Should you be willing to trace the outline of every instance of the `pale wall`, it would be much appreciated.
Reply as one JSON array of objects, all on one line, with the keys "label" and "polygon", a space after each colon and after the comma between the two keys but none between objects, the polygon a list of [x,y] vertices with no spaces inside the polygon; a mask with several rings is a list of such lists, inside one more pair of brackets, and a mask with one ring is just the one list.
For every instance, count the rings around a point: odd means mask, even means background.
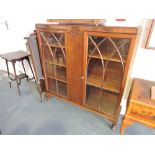
[{"label": "pale wall", "polygon": [[126,107],[126,103],[129,92],[132,82],[133,78],[135,77],[143,79],[155,81],[155,73],[154,69],[155,65],[155,50],[151,50],[147,49],[144,48],[146,41],[146,40],[149,30],[151,20],[143,20],[143,22],[141,26],[141,33],[139,43],[138,45],[136,54],[135,59],[133,63],[133,65],[129,72],[132,74],[128,77],[128,78],[122,100],[121,105],[122,105],[122,109],[121,113],[124,114]]},{"label": "pale wall", "polygon": [[[8,23],[9,29],[10,30],[7,30],[5,25],[4,24],[0,24],[0,54],[4,53],[11,52],[19,50],[25,50],[26,52],[26,49],[24,37],[26,36],[35,29],[35,24],[38,22],[45,22],[45,19],[38,18],[34,19],[28,18],[15,18],[7,17],[7,19],[5,17],[4,19],[0,18],[0,23],[3,23],[6,19]],[[6,65],[4,60],[0,58],[0,69],[2,70],[6,70]],[[19,73],[19,71],[23,71],[21,64],[21,63],[16,62],[17,73]],[[28,65],[27,61],[24,61],[26,65],[26,69],[29,75],[32,76],[30,69]],[[10,72],[14,73],[13,72],[12,64],[9,63]]]}]

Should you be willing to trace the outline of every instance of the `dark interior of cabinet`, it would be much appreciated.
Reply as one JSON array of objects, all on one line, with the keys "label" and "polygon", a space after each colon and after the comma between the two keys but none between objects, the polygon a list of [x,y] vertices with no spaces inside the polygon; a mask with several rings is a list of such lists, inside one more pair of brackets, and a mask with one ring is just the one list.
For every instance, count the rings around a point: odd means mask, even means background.
[{"label": "dark interior of cabinet", "polygon": [[67,78],[66,69],[65,67],[59,66],[56,65],[56,78],[59,80],[63,80],[61,81],[67,82]]},{"label": "dark interior of cabinet", "polygon": [[52,48],[46,45],[43,45],[43,55],[44,53],[43,57],[44,55],[44,60],[47,61],[51,62],[52,64],[53,60],[53,54],[51,50],[50,52],[50,48]]},{"label": "dark interior of cabinet", "polygon": [[60,47],[61,45],[62,49],[65,45],[65,40],[64,33],[49,32],[41,32],[42,39],[42,43],[48,44],[50,46],[56,47]]},{"label": "dark interior of cabinet", "polygon": [[46,76],[48,76],[56,79],[61,80],[65,82],[67,82],[67,78],[66,69],[65,67],[56,65],[54,66],[53,64],[46,62],[45,64]]},{"label": "dark interior of cabinet", "polygon": [[48,77],[47,79],[48,85],[48,91],[49,91],[56,94],[57,93],[56,84],[56,80]]},{"label": "dark interior of cabinet", "polygon": [[[92,56],[92,57],[101,59],[101,55],[103,59],[115,61],[119,62],[123,61],[125,64],[127,60],[128,51],[130,43],[130,39],[109,38],[110,37],[98,37],[90,36],[91,39],[89,39],[88,48],[88,56]],[[115,47],[117,47],[118,50],[117,51]],[[113,45],[115,44],[116,46]],[[122,60],[120,59],[122,58]],[[120,57],[121,55],[121,58]]]},{"label": "dark interior of cabinet", "polygon": [[[88,68],[87,71],[87,84],[95,86],[100,88],[101,87],[106,90],[108,90],[114,92],[119,93],[121,81],[122,81],[123,73],[122,67],[120,63],[111,61],[109,61],[105,69],[102,65],[102,61],[97,59],[91,59],[89,62]],[[106,63],[106,61],[103,62]]]},{"label": "dark interior of cabinet", "polygon": [[67,97],[67,84],[62,82],[58,80],[56,80],[52,78],[48,77],[47,79],[48,83],[48,91],[53,93],[56,94],[61,95],[59,96]]},{"label": "dark interior of cabinet", "polygon": [[54,78],[55,78],[55,72],[54,65],[48,62],[45,62],[45,63],[46,76],[48,76]]},{"label": "dark interior of cabinet", "polygon": [[67,84],[60,81],[58,81],[58,87],[59,95],[65,97],[67,97]]},{"label": "dark interior of cabinet", "polygon": [[87,95],[86,101],[86,105],[87,105],[93,108],[102,112],[105,112],[113,116],[114,116],[115,111],[118,99],[118,95],[114,94],[108,93],[104,91],[100,88],[98,88],[93,86],[87,85],[87,92],[86,97]]},{"label": "dark interior of cabinet", "polygon": [[55,51],[54,56],[54,60],[55,64],[59,65],[66,66],[66,62],[64,57],[65,54],[66,56],[65,52],[65,48],[64,51],[64,56],[63,54],[63,53],[60,48],[57,48]]},{"label": "dark interior of cabinet", "polygon": [[[52,48],[54,47],[43,46],[44,56],[45,61],[47,61],[51,63],[54,63],[58,65],[62,66],[66,66],[66,62],[64,57],[65,54],[66,56],[65,49],[64,50],[64,56],[63,54],[63,53],[60,48],[54,48],[56,47]],[[54,62],[53,61],[54,59]]]}]

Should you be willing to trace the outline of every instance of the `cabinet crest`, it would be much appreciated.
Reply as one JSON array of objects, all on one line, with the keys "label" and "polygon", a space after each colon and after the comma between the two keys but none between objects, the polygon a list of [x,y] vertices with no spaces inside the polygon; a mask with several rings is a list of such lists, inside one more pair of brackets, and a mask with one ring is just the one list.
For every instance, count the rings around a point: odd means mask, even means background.
[{"label": "cabinet crest", "polygon": [[76,37],[82,34],[83,32],[82,28],[78,26],[70,26],[67,31],[67,33],[68,33],[73,36]]}]

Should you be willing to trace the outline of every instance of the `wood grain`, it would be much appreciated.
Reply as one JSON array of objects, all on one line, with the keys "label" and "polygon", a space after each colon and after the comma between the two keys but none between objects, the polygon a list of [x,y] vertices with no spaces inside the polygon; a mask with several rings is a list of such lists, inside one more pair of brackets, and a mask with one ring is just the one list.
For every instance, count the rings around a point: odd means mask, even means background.
[{"label": "wood grain", "polygon": [[121,129],[121,134],[125,133],[124,132],[124,129],[130,125],[132,125],[133,122],[138,122],[148,126],[152,128],[155,128],[155,101],[152,101],[151,98],[151,93],[150,88],[151,90],[152,85],[155,86],[155,82],[141,79],[135,78],[133,82],[132,87],[128,101],[127,108],[125,115],[122,122]]},{"label": "wood grain", "polygon": [[[137,32],[137,28],[129,27],[113,27],[101,26],[82,24],[58,24],[49,22],[48,24],[36,24],[37,33],[39,37],[39,43],[41,52],[42,61],[42,65],[44,72],[46,87],[46,93],[50,96],[54,95],[63,98],[65,98],[67,92],[68,101],[86,108],[99,114],[103,115],[112,121],[113,124],[115,125],[117,121],[120,109],[120,103],[126,80],[135,43],[136,36]],[[122,40],[127,39],[129,40],[129,46],[127,46],[125,53],[127,54],[122,56],[124,68],[123,70],[122,63],[118,55],[114,55],[113,57],[109,58],[111,53],[114,49],[110,43],[105,43],[101,49],[101,54],[105,63],[109,61],[105,71],[106,75],[104,81],[103,78],[101,63],[101,57],[95,53],[95,54],[91,56],[90,65],[87,66],[88,60],[90,57],[90,49],[88,44],[89,40],[89,36],[94,37],[94,41],[98,37],[103,38],[107,37],[111,38],[117,42],[122,39]],[[59,63],[58,59],[54,60],[50,59],[50,54],[48,49],[45,49],[47,53],[45,55],[41,44],[45,44],[40,37],[41,32],[63,33],[65,39],[62,47],[65,51],[66,55],[66,61],[63,63]],[[104,93],[104,97],[100,98],[98,93],[89,93],[88,87],[92,87],[96,89],[102,89],[102,96]],[[56,75],[51,73],[52,72],[52,64],[61,68],[61,70],[56,72]],[[56,86],[51,79],[56,80],[56,83],[60,89],[59,93],[55,92]],[[61,48],[56,44],[51,43],[50,48]],[[101,104],[102,101],[105,104]],[[48,64],[49,66],[44,65]]]}]

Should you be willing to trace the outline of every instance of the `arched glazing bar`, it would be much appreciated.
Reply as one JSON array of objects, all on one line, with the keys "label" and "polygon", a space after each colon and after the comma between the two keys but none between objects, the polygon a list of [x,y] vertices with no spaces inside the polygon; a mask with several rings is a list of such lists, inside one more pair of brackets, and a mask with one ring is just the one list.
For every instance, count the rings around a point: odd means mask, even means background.
[{"label": "arched glazing bar", "polygon": [[[110,56],[109,59],[116,53],[114,52],[117,52],[119,57],[121,61],[122,69],[124,72],[124,63],[121,55],[119,50],[113,40],[109,37],[106,38],[111,42],[115,49]],[[107,65],[109,61],[109,60],[108,60],[105,66],[105,69]]]},{"label": "arched glazing bar", "polygon": [[[104,64],[104,63],[102,55],[100,51],[99,46],[107,39],[104,39],[100,42],[97,44],[95,42],[92,38],[92,37],[89,36],[90,41],[94,44],[94,48],[92,53],[91,56],[93,55],[96,49],[97,49],[97,53],[98,52],[101,59],[100,58],[102,65],[102,69],[103,67],[102,72],[102,76],[104,80],[105,73]],[[91,57],[88,59],[87,66],[87,71],[88,73],[88,68]],[[101,90],[101,98],[103,98],[103,94],[102,88]],[[100,105],[102,104],[102,99],[100,104],[99,102],[99,112],[101,107]],[[101,88],[103,87],[103,80],[101,82]]]},{"label": "arched glazing bar", "polygon": [[[104,63],[102,55],[98,47],[98,46],[92,38],[92,37],[89,36],[89,38],[94,45],[95,47],[92,53],[94,53],[95,49],[97,49],[97,53],[98,52],[101,59],[103,71],[103,76],[102,74],[103,78],[105,73],[104,70]],[[87,68],[88,71],[88,67],[91,57],[88,59]]]},{"label": "arched glazing bar", "polygon": [[[103,88],[103,86],[105,78],[105,73],[106,73],[105,71],[109,62],[110,62],[110,60],[114,55],[114,54],[118,53],[117,54],[119,57],[122,68],[122,73],[124,70],[124,62],[120,53],[119,49],[123,46],[125,45],[123,44],[122,44],[117,47],[117,46],[113,40],[109,37],[106,37],[102,39],[99,43],[97,43],[93,40],[92,36],[89,36],[89,40],[93,43],[94,47],[92,51],[89,56],[87,63],[87,74],[88,72],[88,66],[93,55],[96,50],[97,50],[97,51],[99,54],[102,64],[103,71],[103,75],[101,83],[101,87]],[[109,40],[112,45],[114,48],[114,49],[108,58],[107,61],[104,62],[104,58],[103,57],[104,53],[103,52],[103,56],[99,48],[99,47],[104,41],[108,40]],[[103,103],[100,103],[99,106],[99,111],[101,108],[101,104]],[[103,99],[103,92],[101,92],[101,95]]]},{"label": "arched glazing bar", "polygon": [[[116,44],[114,42],[111,38],[108,37],[107,39],[111,42],[115,49],[110,56],[105,64],[105,71],[107,67],[110,61],[110,60],[117,51],[117,53],[121,61],[122,71],[123,73],[124,71],[124,63],[121,55],[119,49],[120,48],[124,45],[123,44],[121,45],[117,48]],[[109,69],[110,71],[110,68]],[[108,74],[108,73],[107,72],[107,74]]]},{"label": "arched glazing bar", "polygon": [[62,47],[62,46],[57,37],[52,33],[51,33],[54,38],[60,47],[62,51],[65,61],[66,59],[66,58],[64,50]]},{"label": "arched glazing bar", "polygon": [[[41,35],[43,39],[47,45],[49,49],[52,56],[54,68],[54,73],[56,78],[57,77],[56,68],[55,62],[54,62],[56,47],[54,51],[51,49],[50,45],[47,40],[48,38],[49,40],[50,35],[49,33],[47,38],[46,39],[43,33],[41,33]],[[56,82],[56,91],[59,95],[58,85],[57,80],[55,80]]]},{"label": "arched glazing bar", "polygon": [[54,63],[54,57],[53,52],[50,46],[50,45],[44,35],[42,31],[41,36],[42,37],[44,41],[47,45],[52,56],[53,61]]},{"label": "arched glazing bar", "polygon": [[[90,55],[89,60],[88,58],[88,63],[86,64],[89,64],[89,62],[94,53],[97,48],[98,47],[108,38],[106,38],[102,39],[98,44],[97,43],[93,50],[91,54]],[[94,43],[93,42],[93,44],[94,44]]]}]

